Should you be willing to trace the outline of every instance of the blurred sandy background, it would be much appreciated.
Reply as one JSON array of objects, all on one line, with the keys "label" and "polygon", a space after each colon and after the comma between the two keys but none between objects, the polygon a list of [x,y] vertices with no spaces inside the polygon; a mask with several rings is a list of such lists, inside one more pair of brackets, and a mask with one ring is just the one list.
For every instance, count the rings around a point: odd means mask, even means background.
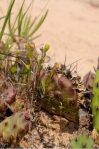
[{"label": "blurred sandy background", "polygon": [[[50,43],[51,44],[51,48],[49,52],[49,56],[50,55],[52,59],[52,63],[55,61],[60,62],[64,62],[65,57],[66,55],[67,60],[67,64],[71,63],[81,58],[81,59],[78,63],[78,70],[79,74],[83,76],[84,74],[90,70],[93,70],[93,66],[96,66],[97,62],[97,58],[99,55],[99,7],[95,7],[89,4],[88,1],[90,0],[38,0],[34,0],[34,2],[32,8],[30,12],[33,17],[37,14],[39,14],[43,7],[47,4],[46,8],[50,9],[49,10],[49,13],[47,18],[43,25],[37,34],[41,33],[42,35],[40,38],[35,41],[37,45],[38,46],[46,42],[46,41]],[[0,16],[5,15],[9,1],[10,0],[0,0]],[[17,10],[22,2],[22,0],[16,0],[16,4],[13,10],[13,17]],[[30,0],[26,0],[26,7],[28,3],[29,4]]]}]

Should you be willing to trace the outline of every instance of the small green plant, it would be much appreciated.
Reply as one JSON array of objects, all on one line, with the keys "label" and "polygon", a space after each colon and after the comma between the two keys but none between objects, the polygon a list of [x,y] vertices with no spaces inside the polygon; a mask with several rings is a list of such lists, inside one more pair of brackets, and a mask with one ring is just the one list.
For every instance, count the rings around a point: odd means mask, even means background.
[{"label": "small green plant", "polygon": [[75,138],[75,139],[71,141],[71,146],[70,144],[71,148],[73,148],[78,149],[76,148],[85,149],[89,148],[92,149],[93,147],[93,145],[94,143],[92,138],[88,136],[84,135],[81,135]]},{"label": "small green plant", "polygon": [[48,10],[47,10],[42,14],[43,13],[39,13],[41,14],[33,19],[27,14],[33,2],[33,0],[31,2],[27,9],[25,11],[24,8],[25,0],[23,0],[23,2],[19,10],[19,12],[18,12],[14,22],[12,26],[11,19],[11,15],[10,13],[9,22],[9,33],[13,40],[15,41],[16,39],[16,37],[28,39],[26,40],[33,40],[34,37],[33,37],[35,33],[36,33],[43,23],[48,13]]},{"label": "small green plant", "polygon": [[[25,64],[23,60],[22,62],[22,57],[24,57],[25,56],[20,56],[21,50],[22,51],[27,52],[28,49],[25,46],[24,48],[24,43],[25,45],[29,42],[32,41],[37,37],[40,37],[38,36],[39,35],[35,36],[35,34],[41,26],[46,18],[47,14],[48,14],[48,10],[44,10],[37,16],[33,19],[28,14],[28,12],[33,2],[33,0],[31,0],[30,4],[29,5],[26,9],[26,11],[24,7],[26,0],[23,0],[23,1],[19,10],[13,22],[11,20],[12,15],[12,11],[15,1],[16,0],[11,0],[10,2],[6,16],[0,18],[1,19],[5,18],[4,21],[3,26],[0,33],[0,41],[2,41],[3,43],[3,45],[0,49],[2,49],[4,50],[0,52],[0,69],[6,69],[6,71],[8,71],[10,66],[11,66],[11,60],[13,64],[14,62],[12,61],[17,61],[17,63],[20,63],[20,61]],[[9,33],[7,33],[7,38],[4,39],[4,41],[1,40],[3,40],[3,36],[6,34],[5,31],[5,30],[8,23]],[[30,66],[28,65],[26,65],[27,70],[28,70]],[[19,50],[20,52],[20,53],[18,54],[17,54]],[[29,54],[28,56],[30,56]]]},{"label": "small green plant", "polygon": [[[38,54],[35,48],[35,45],[34,44],[30,42],[26,42],[25,45],[26,52],[24,53],[22,50],[22,52],[19,50],[17,50],[16,56],[17,58],[15,64],[14,62],[14,66],[13,64],[10,69],[10,73],[13,75],[16,81],[20,81],[20,83],[27,83],[25,84],[30,83],[27,81],[31,81],[32,78],[30,77],[33,77],[34,74],[39,76],[41,71],[42,71],[43,67],[43,65],[45,61],[47,55],[46,55],[49,48],[48,47],[46,48],[45,49],[46,43],[45,46],[40,49],[41,55]],[[38,77],[36,81],[39,80],[39,77]],[[16,80],[16,78],[17,78],[19,79]],[[22,55],[24,54],[24,56]]]}]

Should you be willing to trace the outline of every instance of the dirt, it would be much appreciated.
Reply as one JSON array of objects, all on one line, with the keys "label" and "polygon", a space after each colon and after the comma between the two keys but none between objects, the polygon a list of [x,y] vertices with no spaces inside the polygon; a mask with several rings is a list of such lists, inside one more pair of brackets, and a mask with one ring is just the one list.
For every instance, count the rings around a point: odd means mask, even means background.
[{"label": "dirt", "polygon": [[[82,120],[80,119],[80,125],[79,129],[75,129],[74,124],[75,123],[71,122],[64,118],[59,116],[54,115],[50,115],[50,114],[46,112],[41,110],[41,111],[36,113],[36,116],[37,120],[35,124],[34,123],[34,128],[21,140],[20,145],[21,147],[26,148],[30,147],[35,149],[41,148],[39,149],[48,148],[61,148],[65,149],[66,148],[70,148],[70,143],[75,137],[80,135],[82,134],[91,135],[91,132],[85,127],[85,123],[87,127],[88,125],[88,118],[86,121],[86,117],[81,118],[84,120]],[[82,122],[82,124],[81,125],[81,120]]]},{"label": "dirt", "polygon": [[[25,147],[40,148],[59,148],[57,147],[65,148],[69,147],[69,143],[71,139],[75,136],[76,133],[75,131],[76,131],[73,126],[73,123],[71,123],[67,120],[66,119],[59,116],[54,115],[52,116],[47,113],[43,111],[37,113],[38,118],[38,122],[37,122],[39,125],[36,124],[36,125],[30,134],[25,136],[20,144],[21,147]],[[75,133],[73,136],[74,131],[75,132]]]}]

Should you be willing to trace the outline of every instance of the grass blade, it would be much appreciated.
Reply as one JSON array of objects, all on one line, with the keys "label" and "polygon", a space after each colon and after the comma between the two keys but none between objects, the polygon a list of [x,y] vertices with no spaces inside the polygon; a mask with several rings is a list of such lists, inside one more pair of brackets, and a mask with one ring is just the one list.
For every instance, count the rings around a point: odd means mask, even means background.
[{"label": "grass blade", "polygon": [[28,34],[30,29],[31,20],[31,16],[28,17],[27,15],[24,21],[23,25],[22,29],[23,27],[22,34],[21,32],[22,37],[27,37]]},{"label": "grass blade", "polygon": [[0,40],[1,42],[5,29],[6,25],[9,19],[13,6],[15,2],[15,0],[11,0],[9,5],[7,13],[5,19],[2,29],[0,33]]},{"label": "grass blade", "polygon": [[47,16],[48,12],[48,9],[43,16],[41,16],[40,20],[38,22],[35,26],[33,30],[31,32],[28,37],[30,37],[40,28],[44,21]]},{"label": "grass blade", "polygon": [[23,7],[25,3],[25,0],[24,0],[20,9],[19,13],[17,14],[19,14],[18,17],[18,34],[20,37],[21,34],[21,30],[23,18]]},{"label": "grass blade", "polygon": [[34,0],[32,0],[28,7],[24,13],[23,17],[24,16],[25,16],[30,8]]},{"label": "grass blade", "polygon": [[24,0],[22,4],[16,17],[12,27],[12,31],[14,29],[19,16],[21,10],[25,2],[25,0]]}]

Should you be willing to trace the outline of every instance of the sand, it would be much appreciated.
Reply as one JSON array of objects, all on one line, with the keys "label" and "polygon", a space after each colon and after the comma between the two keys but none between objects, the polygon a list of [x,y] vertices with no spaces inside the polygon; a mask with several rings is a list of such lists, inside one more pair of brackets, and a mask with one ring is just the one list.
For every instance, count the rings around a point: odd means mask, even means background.
[{"label": "sand", "polygon": [[[78,69],[78,73],[82,76],[86,73],[91,70],[93,70],[93,66],[96,66],[97,62],[97,59],[99,55],[99,7],[95,7],[89,4],[88,1],[90,0],[39,0],[35,0],[32,8],[30,12],[33,17],[37,14],[39,14],[39,13],[46,4],[48,2],[47,6],[45,7],[49,9],[49,13],[46,20],[41,28],[37,34],[41,33],[42,35],[41,37],[35,40],[35,42],[38,47],[43,44],[43,43],[48,42],[51,44],[51,48],[48,54],[52,57],[50,58],[52,59],[50,63],[59,62],[63,63],[66,56],[66,63],[68,64],[73,62],[79,59],[82,59],[77,63]],[[9,0],[0,0],[0,16],[4,15],[6,11],[8,4]],[[13,14],[17,12],[17,10],[19,7],[22,0],[16,0],[16,5],[14,9]],[[30,0],[26,0],[26,7]]]}]

